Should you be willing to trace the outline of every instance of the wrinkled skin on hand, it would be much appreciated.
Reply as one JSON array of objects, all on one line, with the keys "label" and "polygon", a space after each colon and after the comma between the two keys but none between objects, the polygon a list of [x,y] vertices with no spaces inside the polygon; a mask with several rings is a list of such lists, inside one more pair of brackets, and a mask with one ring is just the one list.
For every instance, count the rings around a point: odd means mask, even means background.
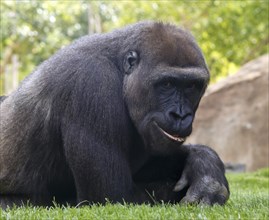
[{"label": "wrinkled skin on hand", "polygon": [[186,187],[189,187],[186,194],[181,201],[181,203],[200,204],[205,204],[209,205],[218,204],[223,205],[228,200],[229,196],[229,188],[228,183],[224,175],[224,166],[217,154],[211,149],[207,147],[203,146],[185,146],[190,152],[188,158],[187,158],[185,166],[180,179],[175,186],[174,191],[178,192],[182,190]]}]

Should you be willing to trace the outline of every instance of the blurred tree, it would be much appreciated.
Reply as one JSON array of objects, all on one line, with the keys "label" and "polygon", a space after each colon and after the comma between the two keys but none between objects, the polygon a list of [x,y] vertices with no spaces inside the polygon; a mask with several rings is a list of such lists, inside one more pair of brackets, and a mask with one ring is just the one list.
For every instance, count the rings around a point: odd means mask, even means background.
[{"label": "blurred tree", "polygon": [[[14,54],[18,55],[20,64],[19,69],[21,79],[31,72],[38,64],[49,57],[58,49],[83,35],[94,32],[106,31],[145,19],[169,22],[179,25],[190,30],[196,38],[204,53],[210,69],[213,81],[233,73],[244,63],[256,57],[269,51],[269,25],[268,20],[269,8],[268,0],[222,1],[211,0],[201,1],[170,0],[162,1],[67,1],[44,1],[40,0],[26,1],[1,0],[1,55],[0,84],[3,80],[3,72],[10,63]],[[2,87],[0,93],[4,93]]]},{"label": "blurred tree", "polygon": [[59,4],[59,2],[47,1],[31,1],[27,2],[15,1],[1,1],[1,67],[3,67],[10,62],[10,56],[13,54],[18,54],[21,63],[20,72],[23,74],[19,75],[21,79],[31,72],[36,65],[46,59],[58,49],[64,45],[68,44],[72,40],[87,33],[87,16],[85,16],[86,11],[81,9],[80,4],[74,4],[71,2],[65,2],[65,4]]}]

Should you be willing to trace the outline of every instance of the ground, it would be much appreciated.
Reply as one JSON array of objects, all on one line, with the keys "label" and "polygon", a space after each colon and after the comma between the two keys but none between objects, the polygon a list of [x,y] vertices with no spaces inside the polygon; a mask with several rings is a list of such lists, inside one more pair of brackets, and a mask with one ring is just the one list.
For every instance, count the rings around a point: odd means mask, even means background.
[{"label": "ground", "polygon": [[228,179],[230,183],[231,196],[228,202],[225,206],[215,206],[211,207],[205,206],[176,205],[158,204],[153,206],[145,205],[132,205],[110,204],[109,202],[104,206],[99,205],[87,206],[80,208],[61,207],[57,206],[49,208],[44,208],[30,207],[7,209],[6,211],[0,210],[0,220],[9,219],[29,220],[62,219],[82,220],[87,219],[97,220],[101,219],[116,220],[137,220],[141,219],[145,220],[158,219],[166,220],[185,219],[220,219],[246,219],[269,220],[269,168],[266,168],[253,173],[227,174]]}]

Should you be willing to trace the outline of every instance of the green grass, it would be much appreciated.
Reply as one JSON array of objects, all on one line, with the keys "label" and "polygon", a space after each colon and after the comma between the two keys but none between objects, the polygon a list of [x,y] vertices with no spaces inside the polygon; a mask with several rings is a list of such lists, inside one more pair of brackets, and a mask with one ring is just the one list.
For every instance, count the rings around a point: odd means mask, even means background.
[{"label": "green grass", "polygon": [[78,208],[64,207],[41,208],[35,207],[28,207],[8,209],[4,211],[0,209],[0,219],[32,220],[53,219],[67,219],[65,220],[88,219],[98,220],[105,219],[112,220],[117,219],[121,220],[158,219],[162,220],[191,219],[214,219],[218,220],[225,219],[246,219],[269,220],[269,169],[262,169],[255,173],[227,174],[229,180],[231,192],[231,197],[225,206],[215,206],[211,207],[205,206],[169,205],[165,204],[156,205],[152,207],[148,205],[132,205],[108,204],[104,206],[96,205]]}]

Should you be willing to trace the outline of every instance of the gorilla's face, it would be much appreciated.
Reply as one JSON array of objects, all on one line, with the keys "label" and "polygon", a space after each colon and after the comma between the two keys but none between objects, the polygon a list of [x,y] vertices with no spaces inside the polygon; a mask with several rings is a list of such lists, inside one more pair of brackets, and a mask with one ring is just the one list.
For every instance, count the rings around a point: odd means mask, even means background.
[{"label": "gorilla's face", "polygon": [[151,121],[161,132],[165,136],[169,139],[176,142],[180,143],[184,142],[186,137],[190,135],[192,130],[192,123],[194,118],[195,112],[198,106],[201,97],[204,91],[206,83],[203,79],[199,79],[193,78],[192,73],[197,70],[190,68],[167,68],[166,71],[158,75],[157,79],[153,81],[152,86],[153,93],[150,99],[155,100],[155,104],[151,112]]},{"label": "gorilla's face", "polygon": [[[148,146],[157,151],[167,151],[167,147],[171,143],[175,143],[180,146],[192,132],[192,124],[198,105],[207,85],[209,78],[209,74],[202,55],[198,47],[190,36],[185,34],[183,39],[180,33],[173,42],[164,43],[154,49],[154,45],[148,43],[140,53],[136,51],[129,51],[126,55],[124,61],[124,70],[126,74],[124,81],[124,94],[130,115],[140,134]],[[183,43],[183,45],[178,45],[174,42]],[[147,50],[147,45],[150,49],[150,54]]]}]

